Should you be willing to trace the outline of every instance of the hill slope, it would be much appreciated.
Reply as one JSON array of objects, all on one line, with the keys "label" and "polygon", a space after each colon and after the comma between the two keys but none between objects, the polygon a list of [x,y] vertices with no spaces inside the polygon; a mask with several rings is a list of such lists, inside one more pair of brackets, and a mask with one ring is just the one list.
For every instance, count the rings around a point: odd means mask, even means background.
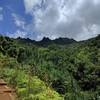
[{"label": "hill slope", "polygon": [[[7,81],[9,85],[13,87],[14,88],[15,88],[18,100],[35,100],[39,99],[40,100],[63,100],[63,97],[57,93],[57,92],[50,88],[41,80],[36,76],[32,76],[27,72],[21,71],[23,70],[16,69],[16,67],[20,67],[20,66],[17,62],[16,64],[16,60],[13,58],[8,57],[4,56],[0,56],[0,77]],[[15,100],[14,98],[13,100]],[[6,96],[5,97],[6,99]]]},{"label": "hill slope", "polygon": [[[7,59],[8,63],[7,67],[10,71],[11,68],[15,70],[18,70],[23,72],[29,76],[33,77],[36,76],[43,81],[47,86],[52,88],[60,94],[64,96],[65,100],[71,100],[75,98],[75,100],[79,99],[82,100],[91,100],[95,99],[99,100],[100,94],[100,84],[99,86],[100,80],[100,35],[96,37],[85,41],[78,42],[71,40],[73,42],[67,42],[66,43],[67,39],[62,38],[54,40],[51,40],[45,37],[42,41],[38,42],[28,39],[11,39],[7,37],[0,37],[0,53],[1,57],[6,57],[4,61],[0,63],[2,65]],[[9,57],[15,60],[8,60]],[[22,83],[21,85],[22,87],[26,84]],[[19,65],[20,66],[15,66],[15,65]],[[10,77],[9,75],[8,80]],[[11,79],[14,80],[14,79],[15,78]],[[19,80],[18,83],[20,83]],[[58,94],[57,97],[59,97]],[[12,62],[11,64],[9,63]],[[24,75],[19,75],[22,76]]]}]

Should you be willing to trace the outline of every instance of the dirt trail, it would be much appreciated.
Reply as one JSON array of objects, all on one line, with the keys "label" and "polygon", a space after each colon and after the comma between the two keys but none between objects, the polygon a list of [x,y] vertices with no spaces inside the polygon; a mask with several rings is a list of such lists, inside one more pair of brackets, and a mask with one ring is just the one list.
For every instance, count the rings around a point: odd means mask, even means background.
[{"label": "dirt trail", "polygon": [[0,100],[17,100],[15,98],[15,94],[14,90],[7,86],[7,84],[4,80],[0,79]]}]

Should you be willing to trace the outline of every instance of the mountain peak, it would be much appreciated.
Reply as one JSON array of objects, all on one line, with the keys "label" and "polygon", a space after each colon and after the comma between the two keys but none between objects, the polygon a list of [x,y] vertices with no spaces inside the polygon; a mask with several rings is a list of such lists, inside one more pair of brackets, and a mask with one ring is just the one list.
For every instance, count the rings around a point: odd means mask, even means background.
[{"label": "mountain peak", "polygon": [[50,41],[52,40],[47,37],[42,37],[44,38],[40,41]]},{"label": "mountain peak", "polygon": [[27,43],[33,43],[40,46],[47,46],[53,44],[61,45],[65,45],[70,44],[76,42],[74,39],[64,38],[63,37],[57,38],[53,40],[51,40],[51,39],[47,37],[42,37],[44,38],[40,41],[30,40],[32,39],[26,38],[28,39],[22,38],[16,38],[19,40],[25,43],[29,42]]},{"label": "mountain peak", "polygon": [[74,43],[72,42],[77,42],[73,39],[66,38],[62,38],[62,37],[52,40],[47,37],[45,37],[40,41],[38,41],[38,44],[44,46],[49,46],[47,45],[51,44],[64,45]]}]

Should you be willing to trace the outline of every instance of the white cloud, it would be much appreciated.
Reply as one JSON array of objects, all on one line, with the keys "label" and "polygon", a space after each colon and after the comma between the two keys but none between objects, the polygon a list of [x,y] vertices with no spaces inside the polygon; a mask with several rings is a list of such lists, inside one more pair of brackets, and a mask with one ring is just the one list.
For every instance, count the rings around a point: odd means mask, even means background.
[{"label": "white cloud", "polygon": [[27,33],[23,31],[19,30],[18,30],[14,33],[13,34],[9,33],[5,34],[8,35],[10,37],[16,38],[20,37],[25,38],[27,37]]},{"label": "white cloud", "polygon": [[3,14],[2,13],[3,9],[4,8],[0,7],[0,21],[4,20],[3,19]]},{"label": "white cloud", "polygon": [[14,20],[15,25],[20,28],[25,29],[25,24],[26,24],[24,19],[20,16],[16,15],[18,14],[12,13],[12,16]]},{"label": "white cloud", "polygon": [[0,13],[3,9],[2,6],[1,8],[0,6]]},{"label": "white cloud", "polygon": [[[99,14],[100,8],[100,0],[24,0],[25,7],[26,13],[27,13],[34,17],[33,18],[32,22],[28,25],[27,26],[27,30],[31,31],[31,37],[34,31],[37,32],[37,37],[41,38],[39,37],[47,36],[51,38],[62,37],[60,36],[65,37],[63,36],[73,38],[79,40],[86,39],[94,36],[100,33],[99,26],[100,28],[100,12]],[[93,28],[94,24],[97,27]]]},{"label": "white cloud", "polygon": [[1,13],[0,15],[0,21],[4,20],[3,19],[3,15]]},{"label": "white cloud", "polygon": [[25,7],[26,11],[26,13],[30,13],[33,12],[34,7],[38,4],[41,3],[42,0],[24,0]]}]

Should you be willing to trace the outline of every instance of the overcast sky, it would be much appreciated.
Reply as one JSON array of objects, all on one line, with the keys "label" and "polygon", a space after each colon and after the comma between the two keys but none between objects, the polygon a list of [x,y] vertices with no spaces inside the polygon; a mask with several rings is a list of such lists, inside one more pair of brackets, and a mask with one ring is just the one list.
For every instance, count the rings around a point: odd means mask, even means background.
[{"label": "overcast sky", "polygon": [[37,40],[40,40],[45,36],[50,38],[53,39],[60,37],[64,37],[73,38],[77,40],[84,40],[95,36],[99,34],[100,34],[100,0],[0,0],[0,34],[1,34],[16,38],[17,37],[29,38]]}]

